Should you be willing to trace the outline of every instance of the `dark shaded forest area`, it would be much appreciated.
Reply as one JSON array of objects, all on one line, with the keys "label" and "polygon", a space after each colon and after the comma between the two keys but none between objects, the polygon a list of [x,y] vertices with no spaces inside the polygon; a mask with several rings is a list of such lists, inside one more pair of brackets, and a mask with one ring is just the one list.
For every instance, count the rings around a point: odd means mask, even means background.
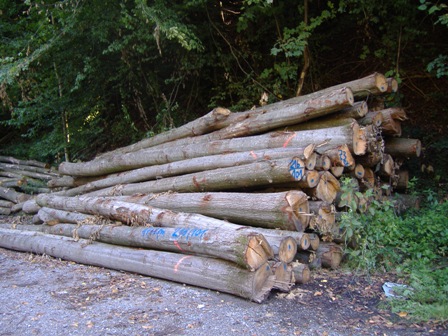
[{"label": "dark shaded forest area", "polygon": [[362,0],[316,1],[239,0],[229,1],[206,1],[202,0],[174,1],[158,0],[86,1],[80,0],[58,1],[19,1],[1,0],[0,4],[1,34],[0,96],[1,100],[0,145],[1,154],[56,163],[66,160],[87,160],[102,152],[119,147],[183,124],[206,113],[216,106],[223,106],[235,111],[247,110],[265,100],[270,103],[362,77],[376,71],[399,80],[400,90],[386,102],[388,106],[403,106],[410,117],[403,134],[423,141],[424,153],[413,168],[417,171],[422,163],[432,165],[436,171],[444,171],[448,165],[444,152],[448,148],[447,127],[447,81],[448,75],[447,8],[443,3],[405,0],[376,2]]}]

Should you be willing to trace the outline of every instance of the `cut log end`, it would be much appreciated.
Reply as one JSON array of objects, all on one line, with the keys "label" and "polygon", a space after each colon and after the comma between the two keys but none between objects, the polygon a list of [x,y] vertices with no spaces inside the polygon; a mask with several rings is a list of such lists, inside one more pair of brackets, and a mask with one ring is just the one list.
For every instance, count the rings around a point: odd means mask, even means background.
[{"label": "cut log end", "polygon": [[308,265],[301,263],[297,262],[293,262],[290,266],[291,266],[295,281],[296,284],[303,284],[308,283],[311,279],[311,273],[309,268]]},{"label": "cut log end", "polygon": [[283,238],[280,244],[278,254],[279,260],[288,263],[292,261],[297,252],[297,247],[298,242],[293,238],[288,236]]},{"label": "cut log end", "polygon": [[240,263],[242,265],[247,265],[252,271],[256,270],[266,263],[267,260],[271,259],[274,255],[273,251],[271,247],[265,238],[260,234],[250,235],[245,254],[245,260]]},{"label": "cut log end", "polygon": [[260,303],[266,299],[273,287],[275,282],[275,276],[271,267],[267,261],[256,271],[255,276],[253,281],[252,292],[253,293],[250,299],[255,302]]}]

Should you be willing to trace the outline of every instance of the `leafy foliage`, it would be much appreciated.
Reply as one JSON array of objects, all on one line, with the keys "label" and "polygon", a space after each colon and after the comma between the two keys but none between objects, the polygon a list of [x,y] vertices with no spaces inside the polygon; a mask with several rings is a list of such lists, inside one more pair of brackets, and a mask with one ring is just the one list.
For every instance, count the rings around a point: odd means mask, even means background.
[{"label": "leafy foliage", "polygon": [[402,218],[396,214],[393,202],[389,201],[377,201],[372,198],[372,192],[368,191],[363,195],[354,192],[348,179],[343,181],[343,200],[350,200],[354,197],[366,197],[370,200],[369,211],[362,213],[358,213],[355,202],[345,202],[348,210],[342,217],[341,224],[348,242],[354,240],[356,247],[347,248],[350,266],[369,272],[388,271],[396,271],[408,284],[410,289],[402,293],[408,300],[396,300],[389,302],[394,312],[406,311],[416,320],[424,320],[435,319],[444,321],[448,320],[448,270],[446,261],[448,241],[448,201],[440,202],[429,191],[426,206],[423,210],[407,212]]}]

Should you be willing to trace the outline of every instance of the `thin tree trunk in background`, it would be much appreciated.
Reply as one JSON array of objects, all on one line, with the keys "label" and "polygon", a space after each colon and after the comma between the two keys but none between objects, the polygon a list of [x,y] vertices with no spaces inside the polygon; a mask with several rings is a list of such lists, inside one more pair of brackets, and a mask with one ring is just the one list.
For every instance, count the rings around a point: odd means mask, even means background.
[{"label": "thin tree trunk in background", "polygon": [[[61,115],[62,121],[62,127],[64,139],[64,150],[65,160],[66,162],[70,162],[70,157],[68,147],[70,140],[69,136],[68,121],[67,113],[66,112],[64,108]],[[64,97],[63,96],[62,87],[62,83],[59,76],[57,69],[56,63],[54,62],[53,64],[56,78],[58,83],[58,93],[60,98]]]},{"label": "thin tree trunk in background", "polygon": [[[308,41],[306,41],[306,44],[304,50],[303,56],[304,60],[304,64],[299,78],[298,85],[296,93],[296,96],[300,96],[302,91],[306,75],[308,71],[308,69],[310,65],[310,55],[308,45]],[[308,23],[308,0],[304,0],[304,23],[307,27]]]}]

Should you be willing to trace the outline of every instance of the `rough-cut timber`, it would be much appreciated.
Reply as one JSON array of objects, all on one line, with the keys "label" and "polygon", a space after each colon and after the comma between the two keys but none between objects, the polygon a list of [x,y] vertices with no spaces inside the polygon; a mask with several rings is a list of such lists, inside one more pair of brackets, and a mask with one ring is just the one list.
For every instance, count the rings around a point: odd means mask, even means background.
[{"label": "rough-cut timber", "polygon": [[222,127],[220,123],[226,119],[231,115],[231,111],[221,107],[217,107],[205,115],[186,124],[162,133],[158,134],[153,137],[144,139],[131,145],[101,155],[101,157],[109,157],[118,154],[123,154],[136,151],[142,149],[151,147],[183,138],[196,136],[208,133],[216,130]]},{"label": "rough-cut timber", "polygon": [[254,272],[243,269],[231,262],[213,258],[208,258],[169,252],[121,247],[98,242],[91,243],[87,240],[76,241],[72,238],[39,233],[5,229],[0,229],[0,246],[4,248],[47,255],[63,259],[85,264],[132,272],[210,289],[239,296],[260,303],[267,297],[273,285],[274,277],[271,268],[267,263]]},{"label": "rough-cut timber", "polygon": [[[126,226],[85,224],[81,225],[67,224],[57,224],[53,225],[14,225],[14,229],[26,231],[37,231],[49,234],[60,235],[68,237],[88,239],[121,246],[138,247],[187,254],[199,254],[231,261],[251,271],[255,271],[268,261],[268,256],[259,246],[266,246],[267,242],[261,234],[247,234],[234,231],[214,229],[178,228],[142,227],[132,227]],[[10,224],[5,228],[12,228]]]},{"label": "rough-cut timber", "polygon": [[113,186],[125,184],[159,179],[163,177],[167,177],[209,170],[228,167],[233,167],[239,165],[262,161],[303,155],[303,150],[291,147],[285,148],[280,148],[253,150],[245,152],[227,153],[194,158],[158,165],[149,166],[114,174],[109,175],[104,178],[82,185],[78,187],[55,193],[64,196],[74,196]]},{"label": "rough-cut timber", "polygon": [[149,205],[154,207],[181,212],[195,213],[230,221],[234,223],[243,224],[268,228],[303,231],[308,226],[309,220],[309,208],[307,195],[301,191],[291,190],[291,191],[275,193],[246,193],[230,192],[188,193],[167,193],[136,195],[126,196],[118,198],[127,202]]},{"label": "rough-cut timber", "polygon": [[305,170],[303,161],[299,158],[270,160],[232,167],[218,169],[172,177],[157,180],[124,185],[121,186],[106,188],[86,194],[92,196],[101,196],[132,195],[138,193],[157,193],[170,191],[185,192],[220,191],[239,189],[246,187],[267,186],[277,183],[299,181],[303,178]]},{"label": "rough-cut timber", "polygon": [[334,243],[330,243],[322,242],[316,252],[317,256],[322,260],[322,266],[326,268],[337,269],[342,261],[343,254],[343,250],[338,244]]}]

